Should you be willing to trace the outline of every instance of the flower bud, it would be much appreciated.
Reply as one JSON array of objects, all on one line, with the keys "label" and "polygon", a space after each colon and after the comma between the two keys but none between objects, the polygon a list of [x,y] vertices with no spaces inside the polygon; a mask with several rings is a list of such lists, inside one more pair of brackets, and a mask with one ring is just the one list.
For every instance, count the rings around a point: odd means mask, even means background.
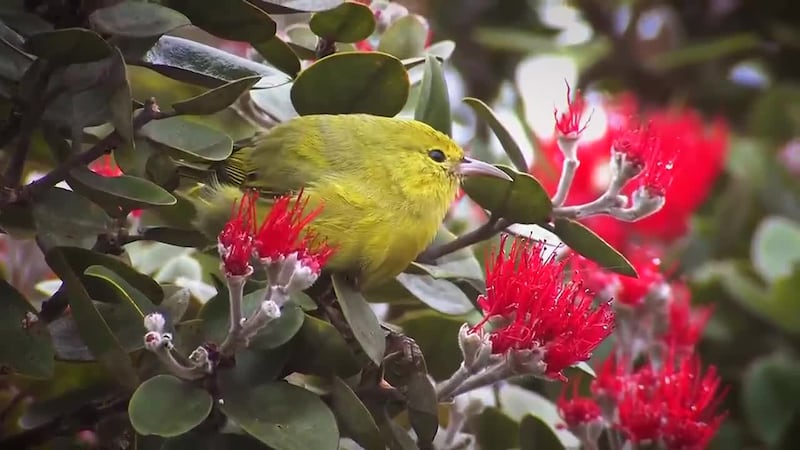
[{"label": "flower bud", "polygon": [[149,314],[144,317],[144,325],[145,329],[151,332],[162,333],[166,324],[166,321],[164,317],[161,313],[156,312]]},{"label": "flower bud", "polygon": [[666,201],[664,195],[658,194],[643,186],[636,190],[633,195],[632,202],[632,208],[636,213],[637,217],[640,219],[644,218],[657,212],[663,207]]},{"label": "flower bud", "polygon": [[492,348],[491,343],[487,336],[482,333],[476,332],[471,332],[471,327],[465,322],[459,330],[458,341],[464,360],[464,366],[474,374],[487,365],[492,353]]},{"label": "flower bud", "polygon": [[276,319],[281,317],[281,310],[279,305],[275,302],[271,300],[263,301],[260,306],[261,310],[268,319],[268,321]]},{"label": "flower bud", "polygon": [[148,331],[144,336],[144,342],[145,348],[151,351],[154,351],[161,347],[163,343],[162,337],[160,333],[153,331]]},{"label": "flower bud", "polygon": [[508,354],[508,363],[512,369],[513,373],[523,375],[544,376],[546,372],[547,366],[544,360],[544,352],[542,348],[535,348],[533,349],[513,349]]}]

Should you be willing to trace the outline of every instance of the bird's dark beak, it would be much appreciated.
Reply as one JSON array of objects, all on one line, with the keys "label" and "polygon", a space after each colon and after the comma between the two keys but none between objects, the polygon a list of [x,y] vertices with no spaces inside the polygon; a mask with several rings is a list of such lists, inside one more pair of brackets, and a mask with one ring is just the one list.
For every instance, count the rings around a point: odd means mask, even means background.
[{"label": "bird's dark beak", "polygon": [[463,176],[489,176],[502,179],[508,181],[514,181],[506,173],[494,166],[485,162],[465,157],[458,164],[455,168],[455,172]]}]

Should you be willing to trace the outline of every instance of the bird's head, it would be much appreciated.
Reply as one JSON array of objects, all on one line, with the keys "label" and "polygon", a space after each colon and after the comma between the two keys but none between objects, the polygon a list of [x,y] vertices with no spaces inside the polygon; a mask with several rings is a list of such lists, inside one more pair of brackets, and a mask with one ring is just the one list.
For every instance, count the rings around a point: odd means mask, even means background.
[{"label": "bird's head", "polygon": [[413,146],[417,149],[416,162],[421,168],[420,172],[426,175],[446,180],[455,185],[464,177],[473,176],[489,176],[509,181],[513,181],[506,173],[491,164],[465,156],[463,149],[445,134],[439,132],[420,122],[413,123],[422,132],[414,134],[420,139]]}]

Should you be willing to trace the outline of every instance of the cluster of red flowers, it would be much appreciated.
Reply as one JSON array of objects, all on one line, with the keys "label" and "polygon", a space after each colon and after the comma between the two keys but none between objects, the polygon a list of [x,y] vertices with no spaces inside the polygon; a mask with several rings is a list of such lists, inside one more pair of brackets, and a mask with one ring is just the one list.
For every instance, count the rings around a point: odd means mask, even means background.
[{"label": "cluster of red flowers", "polygon": [[[581,257],[573,258],[574,268],[585,278],[587,287],[600,294],[601,300],[611,301],[616,312],[617,346],[592,384],[592,398],[578,396],[575,389],[570,399],[563,393],[558,402],[559,410],[568,427],[582,439],[598,440],[602,430],[609,427],[633,443],[661,442],[668,449],[701,450],[709,444],[725,415],[715,412],[725,394],[714,366],[710,367],[704,375],[695,348],[712,313],[711,307],[691,308],[689,287],[683,282],[670,280],[672,270],[665,271],[660,260],[664,245],[686,234],[689,219],[705,198],[721,169],[727,146],[727,128],[718,121],[708,134],[699,115],[691,110],[660,111],[647,114],[644,127],[633,119],[637,105],[632,97],[624,96],[607,106],[608,128],[600,139],[579,146],[577,152],[580,163],[566,205],[590,203],[606,190],[608,179],[597,182],[597,174],[607,168],[615,153],[624,157],[640,173],[620,191],[629,197],[634,191],[644,189],[652,195],[665,197],[666,203],[660,211],[639,221],[623,222],[609,216],[587,217],[584,222],[626,255],[638,272],[638,279],[610,272]],[[557,137],[579,136],[583,102],[579,97],[556,122]],[[547,163],[557,169],[564,157],[556,139],[542,146]],[[552,193],[558,183],[539,165],[531,170]],[[637,368],[633,363],[643,356],[648,362]]]},{"label": "cluster of red flowers", "polygon": [[[565,205],[588,203],[597,198],[607,187],[610,160],[613,150],[624,153],[630,158],[644,165],[644,170],[622,190],[622,194],[629,196],[641,186],[663,194],[666,199],[664,207],[655,214],[634,222],[624,222],[608,216],[595,216],[584,219],[584,223],[614,246],[624,250],[630,240],[669,242],[686,234],[690,217],[705,199],[722,169],[728,145],[728,126],[721,120],[716,120],[708,128],[699,113],[688,108],[679,108],[651,111],[643,115],[641,121],[637,120],[637,100],[627,93],[601,105],[607,117],[607,127],[600,138],[588,142],[578,141],[577,154],[580,162]],[[581,117],[585,115],[585,103],[579,94],[564,114],[557,118],[557,134],[538,143],[543,159],[534,162],[531,172],[551,194],[555,192],[559,179],[559,170],[564,157],[557,144],[557,136],[566,136],[580,131]]]},{"label": "cluster of red flowers", "polygon": [[543,361],[546,365],[544,375],[557,379],[566,380],[562,373],[564,369],[577,363],[589,359],[593,350],[614,330],[614,318],[610,305],[603,303],[595,308],[592,295],[583,288],[581,279],[576,274],[566,283],[564,269],[571,259],[556,261],[554,255],[544,259],[545,243],[514,240],[509,252],[503,250],[508,236],[501,238],[501,250],[497,252],[492,265],[487,269],[486,294],[479,297],[478,302],[484,313],[484,320],[473,327],[472,332],[483,333],[485,322],[502,323],[488,332],[493,354],[505,354],[514,350],[543,350]]},{"label": "cluster of red flowers", "polygon": [[253,255],[266,264],[278,263],[292,255],[296,255],[298,262],[313,273],[317,275],[335,251],[324,242],[319,241],[313,233],[307,230],[309,223],[321,213],[321,206],[304,215],[308,200],[301,191],[295,198],[287,195],[278,198],[274,201],[268,214],[259,226],[256,216],[257,191],[252,190],[247,192],[234,208],[231,218],[218,236],[218,245],[224,268],[228,275],[241,276],[249,274],[252,270],[250,262]]}]

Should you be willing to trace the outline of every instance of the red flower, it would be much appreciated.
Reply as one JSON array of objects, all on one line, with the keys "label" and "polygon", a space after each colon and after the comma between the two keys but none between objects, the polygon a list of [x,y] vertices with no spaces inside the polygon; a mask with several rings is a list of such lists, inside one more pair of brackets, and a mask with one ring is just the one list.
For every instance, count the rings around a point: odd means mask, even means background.
[{"label": "red flower", "polygon": [[563,112],[559,115],[558,109],[554,109],[555,127],[562,137],[573,139],[577,139],[580,134],[584,131],[588,123],[581,125],[582,117],[586,106],[586,102],[580,92],[576,92],[575,98],[571,99],[571,88],[567,82],[567,111]]},{"label": "red flower", "polygon": [[724,418],[725,414],[717,414],[717,409],[727,390],[721,389],[721,382],[713,365],[703,376],[700,362],[697,357],[685,358],[677,363],[674,349],[670,349],[660,368],[656,370],[648,363],[628,378],[618,405],[618,426],[630,440],[636,443],[660,439],[666,448],[680,450],[702,450],[707,446]]},{"label": "red flower", "polygon": [[654,287],[665,282],[665,278],[661,271],[661,265],[660,252],[653,247],[639,246],[629,249],[627,257],[638,273],[638,278],[630,277],[606,270],[601,267],[596,263],[586,258],[576,255],[575,259],[578,269],[585,277],[589,289],[622,304],[633,307],[640,306]]},{"label": "red flower", "polygon": [[[699,113],[687,108],[650,111],[641,118],[649,134],[658,138],[658,146],[651,140],[645,159],[645,172],[626,186],[622,193],[629,196],[639,187],[647,187],[656,193],[662,190],[667,202],[661,210],[639,221],[628,223],[606,216],[588,217],[582,221],[615,247],[624,247],[628,241],[644,238],[652,238],[668,242],[685,235],[689,218],[705,199],[722,168],[728,144],[728,126],[718,119],[708,128]],[[610,150],[615,142],[622,143],[627,131],[640,129],[635,117],[637,102],[633,95],[625,94],[613,99],[604,106],[608,124],[605,134],[593,141],[578,141],[579,165],[565,205],[576,205],[592,201],[605,191],[608,186]],[[530,171],[552,195],[556,191],[559,169],[564,158],[555,139],[541,141],[542,160],[537,161]]]},{"label": "red flower", "polygon": [[627,376],[624,371],[624,364],[619,364],[614,352],[605,361],[598,372],[597,376],[593,381],[591,385],[591,390],[594,395],[601,398],[613,399],[615,401],[620,397],[625,388]]},{"label": "red flower", "polygon": [[[122,171],[114,161],[110,155],[104,155],[94,161],[89,165],[89,169],[98,174],[105,177],[117,177],[123,175]],[[141,210],[133,210],[129,213],[135,217],[140,217],[142,212]]]},{"label": "red flower", "polygon": [[702,307],[693,312],[690,303],[691,293],[685,284],[673,283],[672,288],[672,294],[668,305],[669,322],[667,330],[662,336],[662,340],[669,346],[673,347],[680,352],[691,352],[701,337],[704,329],[713,312],[713,307]]},{"label": "red flower", "polygon": [[294,198],[286,195],[276,199],[268,215],[254,234],[254,247],[258,257],[269,262],[275,262],[296,253],[299,261],[318,274],[321,269],[334,252],[325,242],[318,242],[314,234],[306,230],[307,226],[321,213],[321,206],[304,215],[304,211],[308,203],[308,198],[303,199],[303,190]]},{"label": "red flower", "polygon": [[565,380],[562,370],[578,362],[587,360],[595,348],[613,331],[614,317],[610,306],[606,302],[594,308],[593,297],[582,288],[581,282],[576,276],[568,283],[564,282],[564,267],[569,261],[556,262],[553,255],[545,260],[542,256],[545,246],[543,242],[528,243],[516,239],[507,255],[502,249],[508,236],[501,238],[501,249],[497,254],[491,268],[487,268],[487,285],[486,294],[479,297],[478,302],[485,315],[484,319],[473,328],[473,332],[479,331],[487,320],[500,316],[505,324],[489,332],[493,353],[500,354],[517,349],[544,349],[544,361],[547,366],[545,375],[557,379]]},{"label": "red flower", "polygon": [[218,236],[218,246],[224,269],[228,275],[237,276],[244,276],[249,274],[252,269],[250,262],[253,251],[253,239],[252,232],[255,222],[255,203],[258,197],[257,191],[248,191],[233,208],[231,219],[227,222]]},{"label": "red flower", "polygon": [[566,424],[568,428],[573,429],[577,427],[599,419],[601,415],[600,407],[592,399],[578,396],[578,383],[572,383],[572,394],[570,399],[566,398],[567,385],[566,384],[556,404],[559,414]]}]

